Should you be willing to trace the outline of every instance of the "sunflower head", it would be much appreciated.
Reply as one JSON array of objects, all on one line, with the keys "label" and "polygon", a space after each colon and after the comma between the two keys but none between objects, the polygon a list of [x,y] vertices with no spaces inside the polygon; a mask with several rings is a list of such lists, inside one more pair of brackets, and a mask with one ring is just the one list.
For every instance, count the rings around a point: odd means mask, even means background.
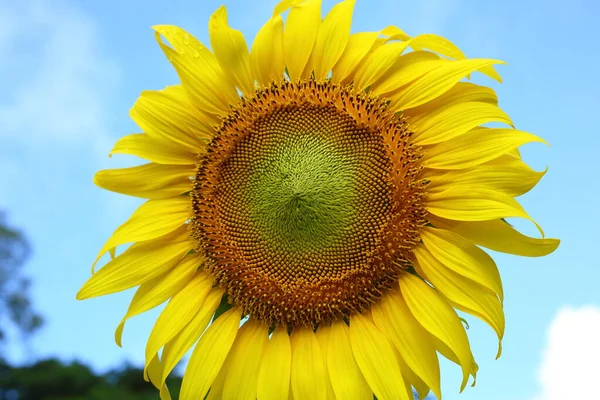
[{"label": "sunflower head", "polygon": [[[515,198],[532,189],[545,173],[532,170],[520,157],[519,146],[544,140],[517,129],[499,106],[493,89],[463,81],[476,71],[501,81],[493,65],[502,62],[489,59],[468,59],[452,42],[432,34],[410,37],[397,27],[349,34],[354,0],[338,2],[322,19],[320,0],[283,0],[257,34],[250,51],[241,32],[229,27],[224,6],[210,16],[209,32],[212,51],[177,26],[155,26],[157,41],[178,74],[182,84],[142,93],[130,114],[144,132],[120,138],[111,152],[135,155],[149,161],[139,166],[97,172],[95,183],[106,189],[148,200],[103,245],[94,264],[108,251],[112,257],[78,292],[80,300],[139,286],[115,335],[119,346],[125,320],[168,301],[147,340],[145,377],[160,390],[161,399],[171,398],[164,381],[184,355],[195,345],[183,381],[181,399],[293,399],[410,399],[414,388],[422,399],[430,390],[441,399],[438,353],[459,365],[463,373],[461,391],[478,370],[458,310],[474,315],[489,324],[499,338],[498,357],[504,332],[503,289],[496,264],[481,247],[522,256],[545,256],[558,247],[558,239],[525,237],[504,220],[513,216],[532,220]],[[488,123],[505,124],[503,128],[487,128]],[[117,256],[116,247],[132,244]]]}]

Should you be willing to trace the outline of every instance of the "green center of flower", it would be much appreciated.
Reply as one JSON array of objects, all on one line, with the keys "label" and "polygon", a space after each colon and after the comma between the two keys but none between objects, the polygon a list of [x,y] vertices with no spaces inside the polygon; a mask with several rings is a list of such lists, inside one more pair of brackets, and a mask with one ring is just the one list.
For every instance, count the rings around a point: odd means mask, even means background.
[{"label": "green center of flower", "polygon": [[265,157],[260,157],[254,165],[246,190],[252,218],[263,236],[274,251],[285,251],[302,252],[317,251],[331,245],[336,240],[343,236],[345,230],[352,225],[357,201],[356,174],[351,161],[332,144],[320,138],[313,132],[301,132],[286,138],[283,143],[266,143]]},{"label": "green center of flower", "polygon": [[382,290],[391,286],[408,262],[409,251],[418,241],[418,228],[423,222],[424,210],[420,203],[422,186],[416,178],[419,172],[417,149],[409,145],[406,139],[410,134],[401,118],[387,112],[385,104],[334,85],[305,82],[296,84],[284,83],[258,92],[254,98],[244,100],[224,121],[199,164],[192,197],[192,235],[197,241],[197,249],[206,256],[208,268],[218,284],[225,288],[231,303],[243,307],[245,313],[268,323],[291,326],[308,326],[361,311],[381,296]]}]

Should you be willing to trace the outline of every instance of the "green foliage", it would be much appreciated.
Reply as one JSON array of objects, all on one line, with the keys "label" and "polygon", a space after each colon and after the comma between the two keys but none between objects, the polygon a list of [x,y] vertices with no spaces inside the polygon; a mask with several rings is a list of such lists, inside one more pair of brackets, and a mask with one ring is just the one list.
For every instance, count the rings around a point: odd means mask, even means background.
[{"label": "green foliage", "polygon": [[43,323],[42,317],[33,310],[28,291],[30,284],[30,280],[23,276],[21,268],[30,254],[30,247],[25,237],[21,232],[6,225],[4,214],[0,213],[0,342],[5,342],[7,337],[5,328],[9,325],[17,330],[21,335],[25,339],[41,327]]},{"label": "green foliage", "polygon": [[[129,365],[103,374],[97,374],[84,364],[77,362],[65,364],[55,359],[47,359],[30,366],[20,367],[13,367],[0,361],[0,400],[155,400],[159,398],[157,389],[151,384],[143,380],[143,370]],[[181,382],[181,377],[171,377],[166,380],[173,398],[177,400]]]}]

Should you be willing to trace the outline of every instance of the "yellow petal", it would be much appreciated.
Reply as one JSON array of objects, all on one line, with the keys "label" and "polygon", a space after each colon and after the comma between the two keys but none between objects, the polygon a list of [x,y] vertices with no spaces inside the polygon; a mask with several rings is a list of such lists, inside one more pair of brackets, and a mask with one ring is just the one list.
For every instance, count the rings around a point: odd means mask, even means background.
[{"label": "yellow petal", "polygon": [[466,385],[472,366],[472,356],[469,342],[463,326],[454,309],[432,288],[419,278],[408,273],[402,273],[399,282],[401,293],[408,307],[420,324],[429,332],[447,346],[456,356],[462,368],[463,374],[462,391]]},{"label": "yellow petal", "polygon": [[[147,367],[147,374],[143,377],[146,381],[151,383],[157,388],[161,387],[160,383],[160,379],[162,374],[162,365],[160,362],[158,355],[156,355],[150,362]],[[170,393],[165,389],[165,394],[160,396],[161,400],[171,400]]]},{"label": "yellow petal", "polygon": [[385,36],[388,36],[388,41],[391,40],[399,40],[406,41],[411,39],[411,37],[398,27],[396,26],[387,26],[387,27],[383,29],[380,33]]},{"label": "yellow petal", "polygon": [[501,218],[518,217],[529,220],[534,223],[543,237],[543,231],[539,225],[531,218],[516,200],[502,192],[493,189],[485,188],[474,188],[467,186],[455,185],[451,189],[438,193],[428,193],[427,210],[436,216],[448,219],[460,221],[487,221]]},{"label": "yellow petal", "polygon": [[208,114],[203,113],[194,106],[184,88],[178,84],[159,91],[143,91],[130,111],[130,116],[133,120],[149,137],[158,141],[168,142],[189,152],[196,153],[204,151],[207,142],[211,139],[215,132],[214,126],[219,121]]},{"label": "yellow petal", "polygon": [[250,319],[242,326],[231,350],[231,363],[227,374],[223,391],[223,400],[255,400],[257,396],[257,385],[258,375],[264,350],[268,341],[268,326],[256,320]]},{"label": "yellow petal", "polygon": [[290,340],[287,332],[287,328],[283,327],[276,328],[267,344],[263,355],[257,383],[257,400],[273,400],[288,399],[290,391],[290,377],[292,358]]},{"label": "yellow petal", "polygon": [[455,184],[459,184],[465,186],[480,187],[485,186],[500,190],[512,197],[520,196],[533,188],[545,174],[547,170],[540,172],[534,171],[520,159],[507,155],[498,158],[469,169],[451,170],[439,176],[439,170],[426,170],[424,178],[427,176],[429,171],[436,171],[431,176],[431,181],[427,188],[428,192],[437,191],[443,191],[448,189]]},{"label": "yellow petal", "polygon": [[398,353],[397,351],[396,354],[400,368],[402,374],[408,391],[412,391],[411,385],[417,393],[417,395],[419,400],[424,400],[429,393],[430,389],[424,381],[410,369],[410,368]]},{"label": "yellow petal", "polygon": [[333,389],[328,370],[327,360],[328,358],[327,352],[328,348],[328,344],[331,330],[329,325],[325,323],[321,323],[319,326],[315,335],[320,346],[323,359],[324,371],[324,376],[326,383],[326,390],[327,394],[326,398],[329,400],[337,400]]},{"label": "yellow petal", "polygon": [[355,71],[374,46],[381,32],[361,32],[350,35],[348,42],[344,51],[337,63],[333,66],[331,81],[334,83],[348,83],[353,79]]},{"label": "yellow petal", "polygon": [[376,49],[366,57],[357,70],[354,80],[355,88],[360,91],[364,90],[375,82],[385,74],[391,68],[392,68],[408,45],[408,42],[389,42]]},{"label": "yellow petal", "polygon": [[[426,48],[445,56],[459,60],[465,59],[466,58],[463,52],[455,45],[447,39],[437,35],[431,34],[424,34],[416,37],[411,41],[411,47],[416,50],[420,50]],[[488,66],[480,69],[479,71],[501,83],[502,80],[499,74],[494,70],[493,66]]]},{"label": "yellow petal", "polygon": [[326,78],[329,72],[339,60],[343,53],[349,40],[353,11],[356,0],[345,0],[334,5],[323,21],[318,32],[313,53],[318,55],[314,63],[315,79],[322,80]]},{"label": "yellow petal", "polygon": [[411,124],[415,124],[419,123],[421,119],[426,118],[430,116],[435,115],[449,107],[468,102],[482,102],[497,105],[498,101],[496,93],[490,88],[473,84],[469,82],[458,82],[449,90],[440,96],[422,105],[403,111],[403,115],[409,117]]},{"label": "yellow petal", "polygon": [[159,386],[161,386],[161,393],[167,389],[163,384],[167,377],[202,334],[213,317],[215,312],[221,301],[224,291],[222,288],[213,288],[205,299],[196,315],[191,320],[178,334],[165,345],[161,356],[161,360],[164,366]]},{"label": "yellow petal", "polygon": [[470,222],[458,221],[453,221],[440,218],[430,219],[434,226],[452,231],[478,245],[483,246],[495,251],[518,255],[520,256],[539,257],[547,255],[553,252],[560,245],[560,240],[549,238],[542,239],[529,237],[522,234],[513,228],[507,223],[499,219],[487,221],[474,221]]},{"label": "yellow petal", "polygon": [[516,158],[521,159],[521,155],[519,150],[518,148],[514,148],[506,153],[506,155]]},{"label": "yellow petal", "polygon": [[311,55],[321,21],[320,11],[321,7],[321,0],[306,0],[293,6],[289,13],[284,29],[283,39],[284,51],[284,57],[291,81],[295,81],[301,78],[304,70]]},{"label": "yellow petal", "polygon": [[[208,113],[216,115],[222,115],[228,112],[231,105],[236,105],[239,101],[239,97],[234,86],[229,83],[213,54],[201,43],[188,33],[179,27],[167,25],[152,26],[156,32],[155,37],[163,51],[176,70],[181,81],[188,92],[196,107]],[[162,42],[161,35],[174,47],[169,47]]]},{"label": "yellow petal", "polygon": [[420,246],[414,251],[418,261],[414,269],[423,274],[450,303],[454,307],[477,317],[484,321],[496,332],[499,343],[497,358],[501,355],[501,345],[505,327],[505,320],[502,305],[497,296],[487,288],[456,272],[438,260],[427,250]]},{"label": "yellow petal", "polygon": [[327,348],[327,360],[328,370],[332,386],[337,399],[372,400],[373,396],[372,391],[363,376],[355,360],[350,343],[348,327],[343,320],[336,320],[332,322]]},{"label": "yellow petal", "polygon": [[213,280],[207,272],[199,271],[191,281],[171,299],[156,321],[148,339],[146,349],[146,361],[149,362],[162,347],[179,333],[193,318],[197,314],[211,290],[213,284]]},{"label": "yellow petal", "polygon": [[392,92],[409,83],[447,61],[441,59],[434,53],[423,51],[415,51],[410,53],[400,56],[389,70],[384,73],[378,81],[373,84],[371,89],[375,95],[382,95]]},{"label": "yellow petal", "polygon": [[429,338],[429,334],[419,323],[412,314],[403,298],[397,290],[392,290],[385,294],[380,301],[372,306],[372,314],[374,322],[379,329],[386,334],[410,369],[432,389],[437,398],[441,398],[440,373],[438,359],[434,348]]},{"label": "yellow petal", "polygon": [[243,34],[238,30],[230,28],[228,24],[227,11],[224,5],[214,12],[209,21],[209,32],[211,45],[218,64],[232,83],[237,87],[247,96],[254,94],[254,80],[250,66],[250,59],[247,45]]},{"label": "yellow petal", "polygon": [[310,56],[301,75],[301,79],[306,80],[312,79],[314,68],[314,60],[318,58],[313,51]]},{"label": "yellow petal", "polygon": [[223,314],[212,323],[200,339],[191,356],[185,373],[183,379],[180,395],[180,400],[192,400],[203,399],[213,382],[230,350],[238,331],[242,314],[241,309],[236,306]]},{"label": "yellow petal", "polygon": [[[461,275],[474,281],[487,288],[498,295],[502,301],[503,298],[503,291],[502,284],[499,272],[495,263],[491,256],[471,242],[457,234],[447,230],[428,227],[423,227],[421,231],[421,237],[424,245],[433,256],[448,268]],[[415,254],[420,249],[416,248]]]},{"label": "yellow petal", "polygon": [[233,348],[236,342],[234,341],[232,348],[225,359],[216,377],[211,386],[209,393],[205,396],[204,400],[223,400],[223,388],[224,388],[227,376],[232,364],[232,356]]},{"label": "yellow petal", "polygon": [[135,244],[130,247],[122,254],[110,261],[90,278],[83,286],[77,294],[78,300],[109,294],[128,289],[148,281],[167,272],[191,250],[192,244],[188,241],[174,241],[170,238],[157,239]]},{"label": "yellow petal", "polygon": [[155,140],[146,134],[132,134],[123,137],[116,142],[109,155],[116,154],[128,154],[137,156],[158,164],[166,164],[185,165],[196,164],[198,155],[176,147],[171,143],[164,141]]},{"label": "yellow petal", "polygon": [[158,238],[175,231],[179,228],[181,228],[189,217],[189,198],[183,196],[169,199],[150,200],[141,205],[132,215],[128,220],[117,228],[100,250],[94,263],[94,266],[101,256],[117,246],[128,243],[145,241]]},{"label": "yellow petal", "polygon": [[296,328],[292,333],[292,342],[291,388],[293,392],[293,396],[295,400],[326,400],[327,392],[325,376],[325,366],[320,346],[311,328]]},{"label": "yellow petal", "polygon": [[190,190],[192,185],[190,179],[195,173],[195,165],[165,165],[150,163],[134,167],[105,170],[102,170],[96,173],[93,180],[96,185],[104,189],[132,196],[151,199],[161,199],[175,196]]},{"label": "yellow petal", "polygon": [[278,82],[283,79],[285,64],[283,53],[283,20],[279,15],[275,15],[262,26],[255,38],[251,49],[250,60],[253,74],[263,87],[269,86],[271,82]]},{"label": "yellow petal", "polygon": [[446,38],[432,34],[423,34],[414,38],[411,42],[411,47],[417,50],[421,50],[425,48],[445,56],[456,59],[464,59],[466,58],[463,52],[459,48]]},{"label": "yellow petal", "polygon": [[[434,336],[430,335],[431,340],[435,347],[437,352],[439,353],[447,359],[460,366],[461,364],[453,350],[444,343]],[[476,378],[476,374],[478,370],[478,366],[473,357],[471,361],[470,373],[473,377],[474,381],[471,386],[475,386]]]},{"label": "yellow petal", "polygon": [[444,141],[433,148],[427,151],[424,162],[424,165],[429,168],[440,169],[460,169],[469,168],[486,162],[501,156],[511,150],[527,143],[536,142],[547,144],[544,140],[532,134],[518,130],[510,129],[495,128],[493,129],[475,129],[461,135],[451,140]]},{"label": "yellow petal", "polygon": [[407,392],[406,388],[394,350],[387,338],[373,324],[367,317],[358,313],[351,316],[350,320],[349,337],[354,357],[365,379],[378,399],[391,399],[408,400],[412,395]]},{"label": "yellow petal", "polygon": [[282,0],[274,7],[273,16],[278,16],[285,12],[295,5],[296,5],[303,2],[305,0]]},{"label": "yellow petal", "polygon": [[429,145],[448,141],[459,136],[480,125],[492,122],[497,122],[506,124],[512,126],[512,122],[509,116],[498,107],[492,104],[480,102],[465,102],[448,107],[433,115],[422,118],[418,123],[412,122],[411,127],[414,133],[412,139],[416,144],[423,145]]},{"label": "yellow petal", "polygon": [[440,96],[447,91],[468,74],[488,65],[503,63],[501,61],[486,59],[468,59],[448,62],[422,76],[406,87],[390,97],[392,102],[392,109],[395,111],[409,109],[428,102]]},{"label": "yellow petal", "polygon": [[194,254],[186,257],[170,271],[142,284],[135,293],[127,312],[121,321],[115,333],[115,340],[118,346],[121,346],[122,333],[126,320],[134,316],[138,315],[155,307],[163,303],[185,286],[205,259],[197,254]]}]

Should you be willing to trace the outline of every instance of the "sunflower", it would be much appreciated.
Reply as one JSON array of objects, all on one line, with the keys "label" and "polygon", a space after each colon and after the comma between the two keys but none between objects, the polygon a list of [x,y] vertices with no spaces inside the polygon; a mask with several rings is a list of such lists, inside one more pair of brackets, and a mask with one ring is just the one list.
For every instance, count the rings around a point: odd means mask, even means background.
[{"label": "sunflower", "polygon": [[[101,188],[148,200],[104,243],[93,265],[108,252],[111,259],[84,284],[77,296],[79,300],[138,287],[115,336],[119,346],[125,320],[168,301],[147,339],[145,377],[160,390],[161,399],[171,398],[164,381],[194,344],[182,383],[180,399],[339,399],[411,399],[413,387],[422,399],[431,391],[441,400],[438,353],[459,365],[462,371],[461,392],[478,371],[459,310],[486,321],[498,336],[498,357],[505,326],[502,283],[494,260],[481,248],[524,256],[544,256],[558,248],[559,240],[544,238],[534,238],[519,233],[504,219],[518,217],[533,221],[515,199],[533,188],[545,173],[532,170],[520,157],[519,146],[543,139],[515,129],[508,115],[499,108],[494,90],[464,80],[476,71],[500,82],[494,59],[468,59],[452,42],[430,33],[411,37],[393,25],[377,32],[350,33],[354,0],[338,2],[323,19],[320,0],[283,0],[257,35],[249,51],[242,33],[229,27],[226,9],[221,6],[208,21],[212,51],[177,26],[153,26],[158,43],[177,72],[182,84],[142,93],[130,113],[143,132],[122,137],[110,153],[131,154],[149,161],[136,167],[99,171],[93,180]],[[129,246],[117,256],[116,247]]]}]

